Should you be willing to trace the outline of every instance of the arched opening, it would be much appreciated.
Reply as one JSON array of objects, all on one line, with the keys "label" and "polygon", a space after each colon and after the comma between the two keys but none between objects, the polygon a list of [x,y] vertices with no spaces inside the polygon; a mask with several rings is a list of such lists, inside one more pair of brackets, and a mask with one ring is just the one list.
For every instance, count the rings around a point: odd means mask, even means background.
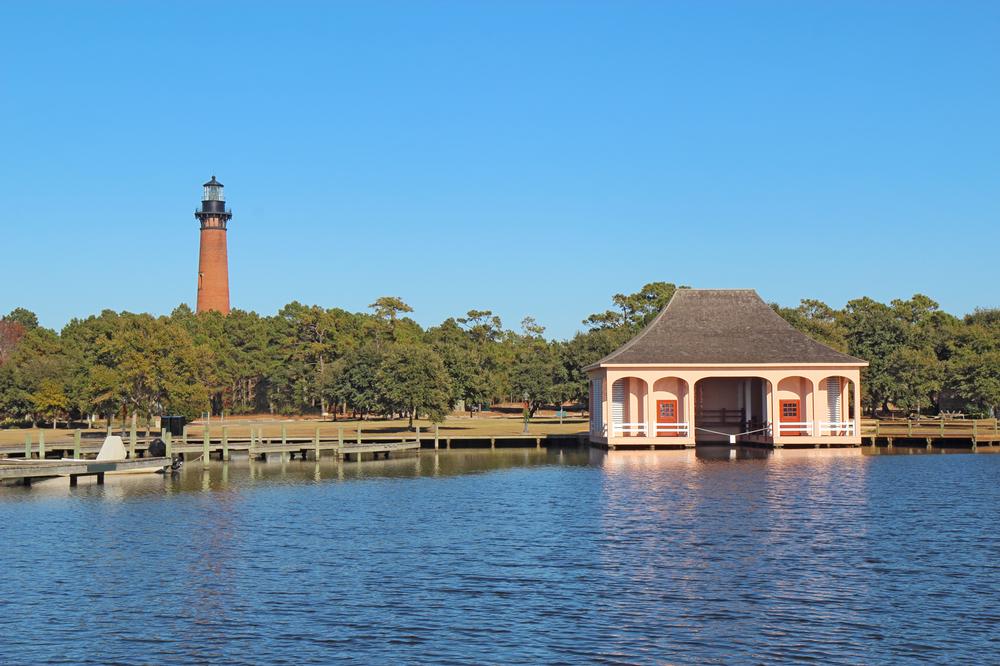
[{"label": "arched opening", "polygon": [[814,416],[812,412],[812,398],[813,386],[811,380],[800,376],[784,377],[778,382],[776,400],[776,417],[777,423],[776,436],[809,436],[814,434]]},{"label": "arched opening", "polygon": [[771,417],[771,385],[768,380],[758,377],[713,377],[699,380],[695,385],[694,425],[697,441],[712,442],[728,442],[731,434],[748,441],[770,437]]},{"label": "arched opening", "polygon": [[654,437],[670,437],[687,436],[689,432],[689,417],[687,404],[688,390],[688,385],[686,381],[677,377],[664,377],[655,381],[653,386],[651,406],[653,419],[652,427]]},{"label": "arched opening", "polygon": [[646,407],[648,396],[647,381],[637,377],[625,377],[615,380],[612,384],[610,418],[610,436],[615,437],[647,436],[647,420]]},{"label": "arched opening", "polygon": [[853,436],[857,434],[856,424],[857,412],[857,407],[854,403],[854,384],[851,379],[841,376],[831,376],[820,381],[818,386],[816,400],[816,409],[817,435],[822,436]]}]

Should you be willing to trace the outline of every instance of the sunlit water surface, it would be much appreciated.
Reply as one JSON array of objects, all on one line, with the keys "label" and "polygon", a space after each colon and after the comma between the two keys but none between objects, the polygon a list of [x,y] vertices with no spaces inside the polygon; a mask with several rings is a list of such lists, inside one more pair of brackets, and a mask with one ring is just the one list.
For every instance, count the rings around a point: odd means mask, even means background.
[{"label": "sunlit water surface", "polygon": [[208,472],[193,464],[174,477],[110,478],[103,488],[88,481],[71,490],[65,480],[0,490],[0,662],[6,663],[530,663],[769,663],[794,659],[819,663],[1000,663],[1000,454],[868,455],[856,450],[763,452],[721,449],[648,453],[522,450],[423,452],[419,457],[366,463],[214,463]]}]

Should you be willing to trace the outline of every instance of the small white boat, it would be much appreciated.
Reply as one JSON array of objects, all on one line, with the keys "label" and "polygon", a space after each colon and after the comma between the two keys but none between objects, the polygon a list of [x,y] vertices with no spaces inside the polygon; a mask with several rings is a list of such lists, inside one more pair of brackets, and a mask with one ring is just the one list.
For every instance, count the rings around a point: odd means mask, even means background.
[{"label": "small white boat", "polygon": [[[96,461],[107,462],[121,462],[127,460],[127,452],[122,437],[115,435],[106,437],[96,457]],[[146,474],[163,472],[165,467],[163,459],[151,459],[149,466],[132,466],[126,469],[106,472],[110,475],[123,475]],[[74,460],[65,457],[63,460]]]}]

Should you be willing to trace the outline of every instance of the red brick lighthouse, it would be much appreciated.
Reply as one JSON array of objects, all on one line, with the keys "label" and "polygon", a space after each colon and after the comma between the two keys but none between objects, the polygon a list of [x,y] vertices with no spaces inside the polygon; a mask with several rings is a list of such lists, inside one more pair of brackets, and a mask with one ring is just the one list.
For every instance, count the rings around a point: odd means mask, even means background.
[{"label": "red brick lighthouse", "polygon": [[195,211],[195,217],[201,222],[197,302],[197,313],[213,310],[227,315],[230,310],[228,274],[227,239],[227,225],[232,216],[231,211],[226,210],[222,184],[213,175],[210,181],[204,184],[201,210]]}]

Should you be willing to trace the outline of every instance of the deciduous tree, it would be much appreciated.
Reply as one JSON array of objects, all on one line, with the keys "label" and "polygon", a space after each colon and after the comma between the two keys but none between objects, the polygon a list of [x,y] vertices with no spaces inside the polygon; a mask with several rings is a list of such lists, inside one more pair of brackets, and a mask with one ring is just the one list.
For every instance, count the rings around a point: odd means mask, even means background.
[{"label": "deciduous tree", "polygon": [[398,344],[390,350],[383,361],[378,374],[378,382],[382,386],[387,404],[391,409],[407,413],[409,417],[409,426],[412,430],[414,418],[425,412],[433,422],[440,422],[451,407],[451,395],[450,380],[441,357],[426,345]]}]

